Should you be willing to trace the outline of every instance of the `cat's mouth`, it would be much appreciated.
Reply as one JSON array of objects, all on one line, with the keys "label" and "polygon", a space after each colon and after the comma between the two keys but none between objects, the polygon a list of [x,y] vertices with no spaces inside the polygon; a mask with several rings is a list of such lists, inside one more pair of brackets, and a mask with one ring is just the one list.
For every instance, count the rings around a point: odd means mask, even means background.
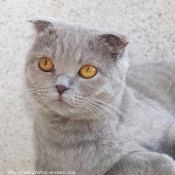
[{"label": "cat's mouth", "polygon": [[61,96],[60,98],[59,96],[58,101],[60,102],[64,102],[64,101]]},{"label": "cat's mouth", "polygon": [[62,104],[67,104],[67,103],[64,99],[60,98],[56,99],[58,100],[54,100],[54,102]]},{"label": "cat's mouth", "polygon": [[73,105],[71,105],[71,104],[67,102],[65,98],[60,97],[58,98],[57,99],[53,101],[55,103],[61,107],[65,106],[68,107],[73,107]]}]

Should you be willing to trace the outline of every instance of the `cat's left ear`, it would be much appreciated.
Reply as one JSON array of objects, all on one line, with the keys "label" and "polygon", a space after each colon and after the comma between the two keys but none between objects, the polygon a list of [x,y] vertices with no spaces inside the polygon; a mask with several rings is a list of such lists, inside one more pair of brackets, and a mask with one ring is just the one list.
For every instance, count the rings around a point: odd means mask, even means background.
[{"label": "cat's left ear", "polygon": [[112,57],[113,58],[120,58],[124,56],[125,49],[129,42],[128,41],[126,37],[127,36],[112,34],[110,34],[106,33],[108,34],[103,34],[99,36],[99,47],[98,47],[101,51],[102,53]]},{"label": "cat's left ear", "polygon": [[31,22],[33,25],[34,23],[34,26],[37,32],[42,32],[49,27],[53,27],[54,23],[55,23],[55,19],[54,18],[50,18],[46,17],[48,18],[44,17],[38,17],[34,18],[35,19],[28,21]]}]

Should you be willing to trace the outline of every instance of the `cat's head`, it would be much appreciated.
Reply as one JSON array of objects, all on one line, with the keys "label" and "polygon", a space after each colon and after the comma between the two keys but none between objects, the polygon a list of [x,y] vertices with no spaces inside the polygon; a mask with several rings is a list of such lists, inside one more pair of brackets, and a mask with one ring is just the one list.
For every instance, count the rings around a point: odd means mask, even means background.
[{"label": "cat's head", "polygon": [[120,102],[121,97],[124,85],[125,85],[125,76],[128,66],[127,60],[125,52],[125,48],[128,42],[124,36],[116,34],[113,32],[106,31],[89,28],[78,24],[72,24],[59,20],[51,18],[36,18],[31,21],[33,23],[36,30],[36,37],[33,45],[27,55],[26,64],[26,81],[27,87],[31,93],[36,103],[41,108],[39,109],[51,114],[58,115],[71,118],[73,115],[75,119],[87,118],[86,114],[90,114],[88,118],[91,119],[100,114],[112,109],[111,105],[116,107]]}]

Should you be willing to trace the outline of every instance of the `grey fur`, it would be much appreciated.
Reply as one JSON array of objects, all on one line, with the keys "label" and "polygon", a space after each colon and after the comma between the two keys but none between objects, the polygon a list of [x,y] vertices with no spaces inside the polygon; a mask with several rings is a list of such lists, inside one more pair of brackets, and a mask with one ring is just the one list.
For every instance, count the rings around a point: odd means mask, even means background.
[{"label": "grey fur", "polygon": [[[174,109],[175,87],[175,81],[174,74],[175,64],[148,65],[133,67],[127,72],[128,68],[128,58],[125,52],[125,48],[128,42],[125,36],[119,35],[114,32],[94,29],[75,24],[70,24],[56,19],[48,18],[35,18],[32,22],[36,28],[37,34],[33,45],[27,55],[26,62],[26,83],[27,87],[30,92],[38,111],[35,120],[35,127],[37,147],[37,153],[36,170],[49,171],[75,171],[77,175],[171,175],[175,175],[174,148],[175,141],[174,136],[175,128]],[[91,64],[99,68],[97,75],[90,79],[85,79],[79,76],[78,72],[81,67],[87,64]],[[39,69],[38,62],[41,57],[48,57],[54,62],[54,72],[44,72]],[[57,85],[65,85],[68,89],[62,95],[64,102],[58,102],[59,95],[55,87]],[[158,72],[154,70],[158,68]]]}]

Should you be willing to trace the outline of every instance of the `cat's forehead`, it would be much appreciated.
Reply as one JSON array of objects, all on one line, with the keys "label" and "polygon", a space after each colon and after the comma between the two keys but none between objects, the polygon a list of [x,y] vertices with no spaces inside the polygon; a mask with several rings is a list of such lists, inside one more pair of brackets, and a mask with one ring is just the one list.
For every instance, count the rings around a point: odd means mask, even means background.
[{"label": "cat's forehead", "polygon": [[[54,42],[52,39],[55,39],[55,41],[62,43],[66,45],[66,44],[73,45],[80,44],[81,46],[89,44],[88,43],[88,41],[94,41],[97,37],[100,32],[100,31],[96,29],[90,28],[81,24],[74,24],[62,21],[58,21],[54,23],[54,25],[48,27],[40,33],[38,35],[41,39],[41,37],[45,37],[50,39]],[[49,43],[49,40],[48,41]]]},{"label": "cat's forehead", "polygon": [[113,63],[115,61],[120,57],[123,57],[124,49],[128,43],[124,36],[115,34],[105,30],[91,28],[81,24],[74,24],[60,20],[55,19],[51,18],[47,19],[43,18],[37,18],[32,21],[37,32],[36,38],[34,44],[32,48],[32,53],[36,53],[41,57],[43,56],[66,61],[68,64],[79,63],[83,62],[88,63],[96,61],[101,64],[102,63],[109,65],[109,63]]},{"label": "cat's forehead", "polygon": [[67,38],[65,39],[73,40],[75,42],[80,41],[78,42],[85,41],[92,39],[100,32],[99,30],[90,28],[81,24],[74,24],[63,22],[58,22],[60,23],[56,23],[56,25],[51,29],[54,29],[61,39]]},{"label": "cat's forehead", "polygon": [[64,22],[60,22],[51,27],[48,27],[45,31],[37,35],[38,38],[35,43],[41,46],[39,49],[46,53],[50,53],[54,59],[63,59],[63,60],[67,59],[78,62],[79,63],[86,59],[90,59],[94,56],[92,56],[92,51],[94,48],[96,44],[98,30],[92,29],[87,28],[79,24],[71,24]]}]

